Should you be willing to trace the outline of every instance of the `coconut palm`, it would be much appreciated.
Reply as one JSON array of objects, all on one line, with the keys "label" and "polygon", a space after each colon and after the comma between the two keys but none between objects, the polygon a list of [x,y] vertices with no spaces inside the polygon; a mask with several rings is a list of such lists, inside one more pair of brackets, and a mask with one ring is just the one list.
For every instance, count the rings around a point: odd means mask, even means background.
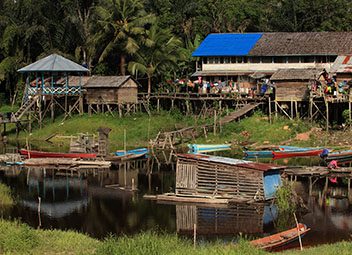
[{"label": "coconut palm", "polygon": [[103,61],[106,58],[113,52],[117,51],[119,55],[120,69],[120,74],[125,75],[126,71],[126,58],[131,55],[137,52],[139,48],[139,41],[141,37],[145,32],[146,25],[152,23],[156,17],[152,14],[147,14],[145,10],[144,11],[143,1],[139,0],[104,0],[96,9],[98,24],[100,27],[100,31],[96,37],[96,43],[98,47],[102,45],[102,51],[100,55],[99,62]]},{"label": "coconut palm", "polygon": [[129,62],[128,68],[131,73],[135,75],[139,73],[147,76],[148,82],[148,97],[150,97],[151,91],[152,78],[158,75],[165,73],[171,73],[169,72],[178,68],[177,61],[184,58],[183,53],[182,43],[179,39],[172,35],[171,31],[168,29],[162,29],[155,24],[150,29],[146,31],[146,37],[143,44],[140,49],[135,55],[133,61]]}]

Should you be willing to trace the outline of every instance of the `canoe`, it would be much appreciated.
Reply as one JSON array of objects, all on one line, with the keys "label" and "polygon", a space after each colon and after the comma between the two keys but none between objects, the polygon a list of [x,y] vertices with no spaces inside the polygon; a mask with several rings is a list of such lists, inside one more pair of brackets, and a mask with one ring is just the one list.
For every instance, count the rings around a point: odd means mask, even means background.
[{"label": "canoe", "polygon": [[114,160],[128,160],[135,159],[143,157],[145,157],[149,151],[147,148],[140,148],[136,149],[124,151],[125,150],[116,151],[114,154],[116,155],[112,158],[114,158]]},{"label": "canoe", "polygon": [[292,242],[298,240],[299,237],[298,232],[302,238],[310,229],[305,224],[299,223],[298,226],[297,226],[293,228],[276,234],[265,237],[251,241],[250,243],[254,246],[261,249],[270,250],[279,247],[283,246]]},{"label": "canoe", "polygon": [[231,144],[188,144],[189,152],[190,153],[199,153],[212,152],[219,151],[230,150],[231,148]]},{"label": "canoe", "polygon": [[330,153],[328,153],[327,157],[325,159],[326,161],[330,161],[334,160],[341,161],[351,160],[352,158],[352,150],[346,150],[344,151],[338,151]]},{"label": "canoe", "polygon": [[96,158],[97,156],[97,154],[93,153],[70,153],[50,152],[45,152],[41,151],[29,150],[22,149],[18,152],[20,152],[20,154],[28,158]]},{"label": "canoe", "polygon": [[323,151],[323,149],[311,149],[313,150],[299,151],[273,151],[273,158],[276,159],[286,158],[297,157],[302,157],[319,156]]},{"label": "canoe", "polygon": [[242,151],[244,152],[244,156],[247,158],[271,158],[273,157],[273,153],[272,152],[274,151],[268,151],[264,150],[266,151]]},{"label": "canoe", "polygon": [[291,151],[297,152],[313,150],[315,150],[318,148],[310,148],[291,146],[278,146],[275,148],[274,146],[273,150],[252,151],[243,151],[246,158],[273,158],[274,156],[273,152],[277,151],[278,152],[284,151],[288,152],[287,151],[293,152]]}]

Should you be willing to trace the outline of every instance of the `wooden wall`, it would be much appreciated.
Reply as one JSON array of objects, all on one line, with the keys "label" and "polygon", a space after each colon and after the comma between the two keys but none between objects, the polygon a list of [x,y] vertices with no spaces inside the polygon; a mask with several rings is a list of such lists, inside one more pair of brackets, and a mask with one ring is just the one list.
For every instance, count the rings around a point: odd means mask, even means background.
[{"label": "wooden wall", "polygon": [[276,85],[275,96],[277,101],[304,101],[308,100],[309,94],[308,86],[308,82],[306,81],[276,81],[275,84]]},{"label": "wooden wall", "polygon": [[183,195],[213,196],[243,200],[258,200],[256,201],[264,200],[264,195],[263,172],[223,163],[211,162],[199,159],[198,160],[183,158],[179,158],[177,163],[176,172],[176,194]]}]

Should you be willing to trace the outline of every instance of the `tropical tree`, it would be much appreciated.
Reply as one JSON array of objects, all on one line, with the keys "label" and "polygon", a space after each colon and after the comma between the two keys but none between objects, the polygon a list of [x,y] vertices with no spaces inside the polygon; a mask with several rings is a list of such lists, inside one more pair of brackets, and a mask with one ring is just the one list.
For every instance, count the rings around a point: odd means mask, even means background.
[{"label": "tropical tree", "polygon": [[154,14],[147,14],[144,8],[144,2],[141,0],[102,0],[96,10],[98,27],[99,31],[96,36],[96,46],[101,48],[101,53],[99,59],[99,63],[116,52],[119,54],[120,72],[124,76],[126,72],[126,58],[138,52],[140,40],[145,31],[146,26],[154,22],[155,18]]},{"label": "tropical tree", "polygon": [[161,29],[155,23],[150,29],[146,31],[146,37],[139,51],[135,55],[133,60],[129,62],[128,68],[131,73],[135,75],[141,74],[147,76],[148,82],[148,97],[150,97],[152,84],[152,79],[157,76],[163,76],[166,74],[178,69],[178,61],[184,58],[182,44],[181,40],[174,36],[169,29]]}]

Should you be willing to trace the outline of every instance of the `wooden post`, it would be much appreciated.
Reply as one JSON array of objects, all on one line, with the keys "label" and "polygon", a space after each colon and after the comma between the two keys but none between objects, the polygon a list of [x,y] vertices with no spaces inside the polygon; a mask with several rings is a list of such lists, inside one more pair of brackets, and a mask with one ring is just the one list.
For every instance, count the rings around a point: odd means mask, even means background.
[{"label": "wooden post", "polygon": [[157,102],[157,111],[159,114],[160,110],[160,100],[158,97]]},{"label": "wooden post", "polygon": [[171,102],[171,110],[174,109],[174,99],[172,99]]},{"label": "wooden post", "polygon": [[122,113],[121,104],[118,104],[119,117],[121,118],[122,117]]},{"label": "wooden post", "polygon": [[294,109],[293,110],[294,107],[292,97],[291,99],[291,103],[290,101],[291,105],[291,119],[295,118],[294,117],[293,111]]},{"label": "wooden post", "polygon": [[53,123],[55,119],[54,112],[54,103],[53,94],[51,97],[50,109],[51,111],[51,120]]},{"label": "wooden post", "polygon": [[307,177],[309,178],[309,197],[311,197],[312,193],[312,176]]},{"label": "wooden post", "polygon": [[351,101],[349,101],[349,125],[351,129],[352,124],[351,126],[352,122],[352,116],[351,109],[352,111],[351,107],[352,109],[351,105]]},{"label": "wooden post", "polygon": [[195,249],[196,247],[197,233],[197,225],[198,224],[194,223],[194,228],[193,239],[193,243]]},{"label": "wooden post", "polygon": [[313,100],[314,99],[310,98],[309,103],[309,115],[311,116],[309,116],[311,123],[313,120]]},{"label": "wooden post", "polygon": [[329,129],[329,106],[327,101],[326,103],[326,131],[330,130]]},{"label": "wooden post", "polygon": [[83,103],[83,99],[82,95],[80,95],[79,100],[79,114],[82,115],[83,115],[84,110]]},{"label": "wooden post", "polygon": [[297,228],[298,238],[299,238],[300,250],[303,250],[303,247],[300,233],[300,229],[298,221],[295,213],[294,212],[294,216]]},{"label": "wooden post", "polygon": [[268,99],[269,105],[268,104],[269,108],[268,107],[269,111],[269,123],[272,124],[272,118],[271,113],[272,115],[271,110],[271,98],[270,95]]},{"label": "wooden post", "polygon": [[276,100],[275,101],[275,118],[279,117],[278,116],[278,108],[277,104],[278,104]]},{"label": "wooden post", "polygon": [[217,112],[215,108],[214,111],[214,121],[213,132],[215,136],[216,134],[216,128],[217,116]]},{"label": "wooden post", "polygon": [[298,109],[298,103],[299,102],[295,101],[295,105],[296,117],[297,118],[299,119],[300,117]]}]

